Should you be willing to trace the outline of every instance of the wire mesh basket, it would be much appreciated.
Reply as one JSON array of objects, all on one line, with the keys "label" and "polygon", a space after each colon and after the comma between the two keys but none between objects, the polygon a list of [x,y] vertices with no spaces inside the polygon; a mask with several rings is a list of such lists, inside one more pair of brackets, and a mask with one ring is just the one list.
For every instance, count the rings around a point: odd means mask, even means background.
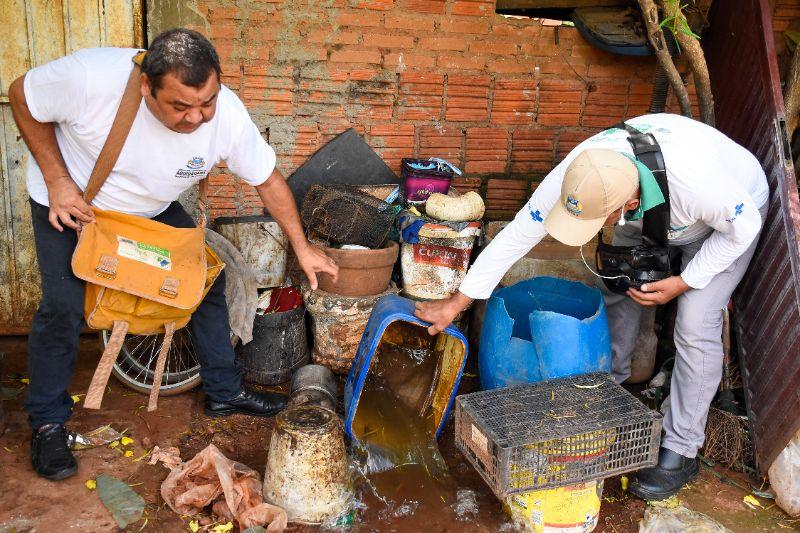
[{"label": "wire mesh basket", "polygon": [[342,185],[313,185],[307,192],[302,204],[301,215],[302,221],[312,239],[334,245],[356,244],[372,248],[379,248],[384,244],[394,222],[395,214],[390,204],[379,199],[352,186]]},{"label": "wire mesh basket", "polygon": [[603,478],[657,464],[662,422],[661,415],[649,409],[603,372],[551,380],[534,384],[484,391],[460,396],[456,399],[455,418],[455,443],[500,499],[512,494],[557,487]]}]

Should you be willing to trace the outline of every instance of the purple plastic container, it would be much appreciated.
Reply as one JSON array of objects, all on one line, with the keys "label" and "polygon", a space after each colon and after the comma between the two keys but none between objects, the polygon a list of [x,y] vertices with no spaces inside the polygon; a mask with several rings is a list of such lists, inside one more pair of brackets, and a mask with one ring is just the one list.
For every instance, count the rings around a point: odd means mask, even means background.
[{"label": "purple plastic container", "polygon": [[401,179],[404,201],[411,205],[420,206],[424,204],[432,193],[447,194],[454,174],[461,172],[452,165],[443,160],[435,159],[416,159],[404,158],[401,162]]}]

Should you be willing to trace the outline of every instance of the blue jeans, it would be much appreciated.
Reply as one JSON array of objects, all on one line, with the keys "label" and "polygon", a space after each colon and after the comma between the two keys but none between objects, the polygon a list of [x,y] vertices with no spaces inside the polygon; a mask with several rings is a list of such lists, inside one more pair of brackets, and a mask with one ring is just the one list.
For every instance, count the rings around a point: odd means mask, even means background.
[{"label": "blue jeans", "polygon": [[[30,200],[36,249],[41,277],[42,298],[32,322],[28,340],[28,369],[30,382],[25,403],[30,425],[34,429],[50,423],[64,424],[71,416],[72,400],[67,391],[74,369],[79,336],[84,325],[85,282],[74,276],[71,267],[71,258],[77,243],[77,235],[75,231],[65,227],[63,232],[56,231],[48,221],[49,208]],[[225,277],[223,271],[193,316],[189,326],[195,348],[201,367],[200,373],[206,395],[216,401],[227,401],[242,391],[242,371],[235,358],[229,335],[228,311],[225,299]],[[167,209],[152,219],[175,227],[194,227],[194,222],[177,201],[172,203]]]}]

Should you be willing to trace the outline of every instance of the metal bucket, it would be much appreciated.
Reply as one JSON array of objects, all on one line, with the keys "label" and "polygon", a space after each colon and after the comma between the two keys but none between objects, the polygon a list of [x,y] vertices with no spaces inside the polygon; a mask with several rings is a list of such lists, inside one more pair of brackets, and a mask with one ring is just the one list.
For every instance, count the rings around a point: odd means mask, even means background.
[{"label": "metal bucket", "polygon": [[336,379],[332,371],[323,365],[307,365],[298,369],[293,377],[289,402],[289,406],[304,405],[314,405],[335,411],[338,388]]},{"label": "metal bucket", "polygon": [[353,297],[337,295],[320,290],[312,291],[307,284],[302,285],[303,300],[312,318],[314,345],[312,352],[312,359],[315,364],[323,365],[340,374],[348,373],[363,333],[375,303],[384,296],[399,293],[397,287],[392,283],[386,291],[377,295]]},{"label": "metal bucket", "polygon": [[284,283],[287,263],[288,240],[278,224],[269,216],[245,216],[243,217],[221,217],[214,220],[215,230],[232,242],[237,249],[241,252],[246,262],[251,266],[259,288],[266,288],[279,287]]},{"label": "metal bucket", "polygon": [[279,506],[286,510],[289,521],[314,524],[319,524],[344,514],[348,509],[352,496],[352,487],[340,420],[335,413],[317,406],[298,406],[285,410],[277,416],[275,428],[272,434],[264,479],[263,494],[266,502]]}]

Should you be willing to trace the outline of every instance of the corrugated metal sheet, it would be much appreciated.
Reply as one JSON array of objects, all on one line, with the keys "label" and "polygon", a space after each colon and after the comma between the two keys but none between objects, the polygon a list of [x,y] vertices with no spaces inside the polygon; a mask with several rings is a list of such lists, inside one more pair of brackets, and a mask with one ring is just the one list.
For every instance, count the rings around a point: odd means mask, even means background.
[{"label": "corrugated metal sheet", "polygon": [[770,0],[727,0],[713,4],[708,35],[703,39],[715,97],[718,128],[752,151],[761,162],[767,174],[771,191],[768,214],[759,245],[747,275],[734,296],[738,338],[742,361],[742,373],[747,395],[749,417],[754,430],[758,467],[763,474],[800,427],[800,240],[800,203],[783,126],[783,103],[774,47]]},{"label": "corrugated metal sheet", "polygon": [[143,40],[141,0],[3,0],[0,10],[0,83],[0,334],[19,333],[25,332],[38,303],[40,293],[39,282],[24,173],[28,152],[14,123],[7,97],[8,88],[11,82],[31,68],[85,47],[102,46],[128,46],[141,45]]}]

